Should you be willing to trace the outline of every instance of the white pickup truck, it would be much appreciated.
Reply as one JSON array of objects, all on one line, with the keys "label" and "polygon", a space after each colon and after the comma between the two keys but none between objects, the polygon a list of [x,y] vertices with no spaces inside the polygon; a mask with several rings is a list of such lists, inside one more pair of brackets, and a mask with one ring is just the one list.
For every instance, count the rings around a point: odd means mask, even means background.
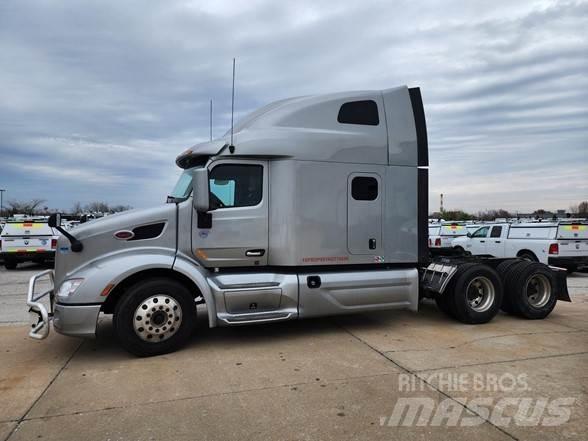
[{"label": "white pickup truck", "polygon": [[429,224],[428,231],[429,236],[428,243],[429,248],[440,249],[453,249],[453,240],[456,238],[465,236],[469,233],[472,233],[478,229],[480,225],[468,224],[462,221],[444,221],[440,223]]},{"label": "white pickup truck", "polygon": [[453,248],[459,251],[471,253],[473,255],[487,255],[495,257],[519,257],[560,267],[565,268],[570,272],[576,271],[580,265],[588,265],[588,222],[584,221],[576,222],[544,222],[514,224],[500,223],[482,226],[472,233],[464,237],[460,237],[453,240]]},{"label": "white pickup truck", "polygon": [[41,263],[47,260],[53,260],[57,244],[58,234],[45,222],[23,221],[21,222],[9,222],[5,224],[0,236],[0,256],[4,261],[4,266],[8,269],[15,269],[18,263],[30,261]]}]

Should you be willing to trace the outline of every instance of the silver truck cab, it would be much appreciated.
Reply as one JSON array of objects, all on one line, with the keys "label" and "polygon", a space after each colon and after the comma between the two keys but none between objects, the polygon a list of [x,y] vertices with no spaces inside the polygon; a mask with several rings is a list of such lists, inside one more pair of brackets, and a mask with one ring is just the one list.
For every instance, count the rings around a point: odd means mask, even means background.
[{"label": "silver truck cab", "polygon": [[[190,332],[196,318],[195,302],[205,302],[209,326],[228,326],[386,309],[418,309],[418,263],[427,256],[427,169],[427,152],[425,123],[419,89],[399,88],[296,98],[276,102],[254,112],[235,127],[232,146],[229,136],[194,146],[181,154],[175,162],[183,171],[167,204],[149,209],[130,211],[82,224],[58,241],[54,273],[34,276],[28,304],[37,312],[41,307],[33,286],[40,277],[53,276],[55,289],[50,294],[54,329],[70,336],[94,337],[99,313],[114,314],[114,328],[125,349],[141,355],[167,352],[179,346]],[[50,314],[46,307],[30,336],[43,339],[49,331]]]}]

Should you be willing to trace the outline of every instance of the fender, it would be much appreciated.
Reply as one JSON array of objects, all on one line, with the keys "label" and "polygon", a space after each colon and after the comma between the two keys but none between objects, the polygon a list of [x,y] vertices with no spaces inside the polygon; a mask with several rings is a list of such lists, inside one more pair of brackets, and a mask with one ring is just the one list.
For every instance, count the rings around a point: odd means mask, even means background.
[{"label": "fender", "polygon": [[190,279],[199,289],[206,303],[209,320],[209,327],[212,328],[217,326],[217,321],[216,304],[209,284],[206,277],[208,270],[200,266],[199,264],[182,253],[178,253],[173,264],[173,270],[178,272]]},{"label": "fender", "polygon": [[107,297],[100,295],[109,284],[117,285],[130,276],[140,271],[152,269],[171,269],[173,264],[174,256],[168,249],[160,248],[136,248],[131,250],[105,255],[67,274],[63,280],[79,278],[84,278],[83,282],[73,295],[66,297],[58,297],[57,302],[64,304],[92,304],[103,303]]},{"label": "fender", "polygon": [[176,271],[191,280],[201,292],[207,306],[210,327],[216,327],[216,309],[214,299],[210,288],[206,280],[206,271],[195,262],[180,254],[176,255],[168,249],[162,248],[137,248],[125,252],[107,255],[67,275],[66,279],[83,278],[83,282],[72,296],[64,298],[57,298],[58,303],[65,304],[99,304],[104,302],[107,297],[100,295],[108,285],[117,285],[131,276],[139,272],[154,269],[164,269]]}]

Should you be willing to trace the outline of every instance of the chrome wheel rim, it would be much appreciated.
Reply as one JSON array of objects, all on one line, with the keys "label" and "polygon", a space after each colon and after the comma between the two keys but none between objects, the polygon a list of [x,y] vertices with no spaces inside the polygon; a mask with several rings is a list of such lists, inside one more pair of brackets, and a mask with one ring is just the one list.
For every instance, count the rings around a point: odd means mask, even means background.
[{"label": "chrome wheel rim", "polygon": [[525,293],[527,297],[529,305],[535,308],[541,308],[547,304],[551,296],[551,285],[548,278],[542,274],[535,274],[527,280],[525,288]]},{"label": "chrome wheel rim", "polygon": [[157,343],[168,339],[177,333],[182,321],[182,310],[180,305],[174,298],[164,294],[158,294],[150,297],[142,301],[135,311],[133,319],[133,327],[136,334],[141,340],[151,343]]},{"label": "chrome wheel rim", "polygon": [[494,302],[495,296],[495,289],[493,284],[487,277],[479,276],[470,281],[466,289],[466,299],[469,307],[476,312],[484,312],[491,308]]}]

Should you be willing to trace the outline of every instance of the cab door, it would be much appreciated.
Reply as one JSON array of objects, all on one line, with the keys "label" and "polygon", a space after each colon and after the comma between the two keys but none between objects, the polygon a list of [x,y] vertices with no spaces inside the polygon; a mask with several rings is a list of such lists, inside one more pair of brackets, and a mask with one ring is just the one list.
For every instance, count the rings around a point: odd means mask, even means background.
[{"label": "cab door", "polygon": [[193,211],[192,248],[195,257],[206,267],[256,266],[267,264],[268,236],[268,170],[267,161],[239,160],[218,160],[209,165],[209,183],[210,209],[207,215]]},{"label": "cab door", "polygon": [[505,244],[503,238],[503,231],[507,226],[495,225],[491,228],[489,236],[486,242],[486,253],[495,257],[505,257]]},{"label": "cab door", "polygon": [[383,190],[380,176],[375,173],[352,173],[348,178],[348,219],[347,234],[348,250],[350,254],[361,255],[379,256],[383,255],[382,232],[382,220]]},{"label": "cab door", "polygon": [[487,254],[487,236],[490,230],[490,226],[486,226],[480,228],[473,233],[467,246],[467,251],[470,251],[474,255]]}]

